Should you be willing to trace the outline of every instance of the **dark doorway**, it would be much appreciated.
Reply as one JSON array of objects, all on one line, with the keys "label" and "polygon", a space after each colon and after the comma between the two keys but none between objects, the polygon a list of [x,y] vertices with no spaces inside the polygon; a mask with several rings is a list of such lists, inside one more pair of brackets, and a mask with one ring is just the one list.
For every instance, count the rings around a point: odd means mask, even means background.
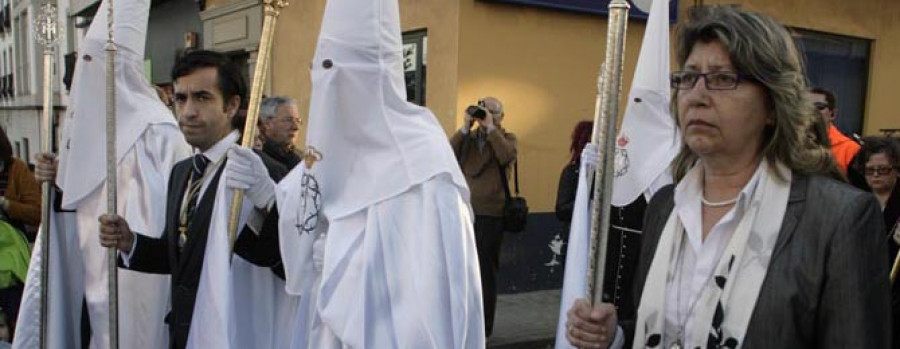
[{"label": "dark doorway", "polygon": [[811,85],[821,87],[830,90],[836,94],[838,114],[835,124],[837,128],[847,135],[861,134],[864,121],[869,68],[871,40],[811,31],[795,29],[795,38],[801,51],[805,55],[807,74]]}]

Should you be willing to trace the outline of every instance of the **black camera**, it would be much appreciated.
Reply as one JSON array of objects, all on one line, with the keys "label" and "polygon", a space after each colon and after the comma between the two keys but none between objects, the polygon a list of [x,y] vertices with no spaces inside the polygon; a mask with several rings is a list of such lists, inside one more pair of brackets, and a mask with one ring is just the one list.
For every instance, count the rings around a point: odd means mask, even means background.
[{"label": "black camera", "polygon": [[471,105],[466,109],[466,113],[473,117],[473,118],[483,120],[487,115],[487,111],[484,105],[484,100],[479,100],[476,105]]}]

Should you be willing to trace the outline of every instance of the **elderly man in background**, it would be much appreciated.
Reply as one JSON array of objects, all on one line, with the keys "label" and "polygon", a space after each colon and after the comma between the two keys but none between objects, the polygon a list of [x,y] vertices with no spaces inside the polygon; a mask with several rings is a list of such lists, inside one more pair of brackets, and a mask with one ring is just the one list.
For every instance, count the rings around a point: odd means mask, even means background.
[{"label": "elderly man in background", "polygon": [[262,142],[262,152],[285,166],[289,171],[299,163],[301,159],[293,143],[302,121],[299,116],[296,100],[290,97],[276,96],[264,99],[261,105],[259,115],[259,132]]}]

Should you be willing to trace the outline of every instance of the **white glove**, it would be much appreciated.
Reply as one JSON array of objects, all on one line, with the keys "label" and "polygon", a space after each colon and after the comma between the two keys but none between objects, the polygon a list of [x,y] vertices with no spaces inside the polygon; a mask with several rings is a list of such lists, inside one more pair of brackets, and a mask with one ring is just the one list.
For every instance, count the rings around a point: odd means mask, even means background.
[{"label": "white glove", "polygon": [[250,199],[257,208],[264,209],[268,208],[275,198],[275,185],[269,176],[268,172],[260,157],[250,149],[244,148],[234,144],[230,149],[226,166],[227,187],[233,189],[241,189],[245,191],[245,195]]},{"label": "white glove", "polygon": [[589,173],[596,169],[598,165],[599,161],[599,156],[596,145],[592,143],[587,143],[584,148],[581,154],[581,167]]}]

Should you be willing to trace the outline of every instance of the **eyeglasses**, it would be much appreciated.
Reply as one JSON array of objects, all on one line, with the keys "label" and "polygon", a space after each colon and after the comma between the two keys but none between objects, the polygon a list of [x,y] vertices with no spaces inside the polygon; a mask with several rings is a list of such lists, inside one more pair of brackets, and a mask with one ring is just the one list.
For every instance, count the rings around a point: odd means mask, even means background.
[{"label": "eyeglasses", "polygon": [[885,176],[890,174],[891,172],[895,170],[895,167],[887,166],[877,166],[873,167],[866,167],[865,170],[865,175],[868,176],[872,176],[876,174],[880,176]]},{"label": "eyeglasses", "polygon": [[703,73],[687,71],[672,72],[670,77],[671,87],[680,90],[692,90],[701,77],[705,79],[705,85],[708,90],[732,90],[736,89],[740,81],[745,80],[753,80],[753,78],[744,74],[733,72],[717,72]]},{"label": "eyeglasses", "polygon": [[294,125],[300,125],[302,124],[302,120],[299,118],[290,117],[286,118],[282,118],[276,119],[282,122],[287,123]]},{"label": "eyeglasses", "polygon": [[821,102],[815,102],[814,105],[815,108],[820,111],[827,109],[831,108],[830,107],[827,103]]}]

